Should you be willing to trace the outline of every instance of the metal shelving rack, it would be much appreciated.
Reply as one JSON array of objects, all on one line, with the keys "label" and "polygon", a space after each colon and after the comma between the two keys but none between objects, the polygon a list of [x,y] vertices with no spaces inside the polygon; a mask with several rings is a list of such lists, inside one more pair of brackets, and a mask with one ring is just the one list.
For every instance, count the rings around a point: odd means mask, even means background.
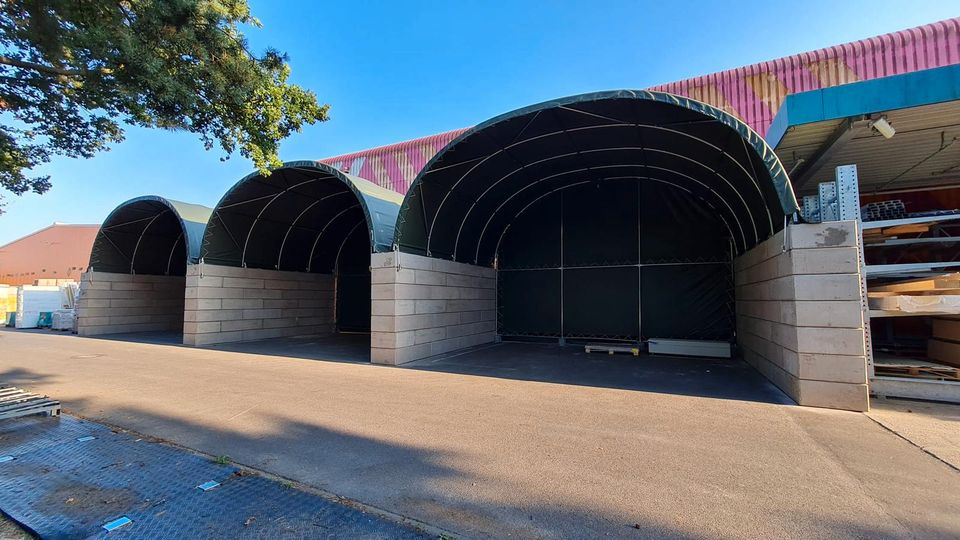
[{"label": "metal shelving rack", "polygon": [[960,401],[960,386],[959,382],[876,376],[870,324],[871,318],[945,315],[940,313],[870,310],[868,303],[867,278],[879,276],[922,276],[960,267],[960,262],[930,262],[905,264],[867,265],[863,250],[868,247],[930,243],[951,243],[960,242],[960,237],[944,237],[886,240],[882,243],[867,245],[863,240],[863,231],[915,224],[936,224],[960,220],[960,213],[944,214],[881,221],[863,222],[860,211],[860,196],[856,164],[837,167],[835,182],[824,182],[819,185],[817,194],[804,197],[802,210],[804,219],[811,222],[855,220],[861,239],[858,252],[860,264],[861,299],[865,345],[865,353],[872,392],[877,395],[909,398],[951,401]]}]

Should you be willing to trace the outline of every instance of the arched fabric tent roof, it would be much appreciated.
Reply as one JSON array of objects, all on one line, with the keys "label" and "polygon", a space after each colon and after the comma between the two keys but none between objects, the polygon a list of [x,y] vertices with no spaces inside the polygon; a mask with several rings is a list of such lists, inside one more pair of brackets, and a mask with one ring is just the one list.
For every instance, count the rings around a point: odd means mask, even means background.
[{"label": "arched fabric tent roof", "polygon": [[400,210],[395,241],[402,251],[485,265],[492,265],[502,234],[523,210],[541,198],[569,186],[607,180],[645,180],[675,187],[703,201],[724,222],[737,252],[743,252],[783,227],[784,217],[799,210],[788,177],[775,154],[759,135],[738,119],[718,109],[690,99],[661,92],[624,90],[577,95],[519,109],[484,122],[455,139],[430,161],[414,181]]},{"label": "arched fabric tent roof", "polygon": [[143,196],[126,201],[113,210],[102,224],[93,245],[90,261],[90,268],[95,271],[105,272],[162,275],[184,275],[186,265],[198,262],[203,232],[212,210],[203,206],[171,200],[156,196]]},{"label": "arched fabric tent roof", "polygon": [[222,198],[213,211],[204,236],[202,259],[205,263],[230,266],[328,273],[332,271],[349,238],[366,230],[369,241],[369,252],[390,251],[401,195],[317,161],[295,161],[286,163],[266,177],[254,172],[240,180]]}]

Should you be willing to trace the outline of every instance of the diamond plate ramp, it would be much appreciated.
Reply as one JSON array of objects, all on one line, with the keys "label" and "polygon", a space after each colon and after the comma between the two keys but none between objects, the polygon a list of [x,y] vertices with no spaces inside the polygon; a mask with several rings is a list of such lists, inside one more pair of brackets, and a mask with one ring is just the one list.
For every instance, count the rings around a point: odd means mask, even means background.
[{"label": "diamond plate ramp", "polygon": [[0,455],[11,455],[16,456],[52,445],[72,440],[87,435],[99,436],[110,432],[110,429],[103,425],[81,420],[67,416],[56,417],[23,417],[0,422]]},{"label": "diamond plate ramp", "polygon": [[[209,459],[168,445],[139,439],[127,433],[116,433],[104,426],[65,416],[58,418],[37,418],[0,423],[0,455],[15,455],[15,459],[0,464],[0,509],[41,537],[55,539],[114,538],[184,539],[189,538],[346,538],[387,539],[425,538],[421,532],[355,508],[255,475],[240,474],[236,467],[218,465]],[[108,533],[102,525],[124,517],[132,521]],[[206,492],[198,486],[210,481],[220,483]]]},{"label": "diamond plate ramp", "polygon": [[134,523],[109,533],[104,531],[96,536],[101,539],[138,538],[145,537],[168,540],[195,538],[222,539],[276,539],[353,538],[374,540],[425,538],[422,533],[350,507],[257,476],[233,477],[220,486],[206,492],[198,490],[151,510],[129,516]]},{"label": "diamond plate ramp", "polygon": [[[19,454],[15,460],[0,464],[0,508],[44,538],[83,538],[96,533],[101,525],[119,515],[140,512],[190,491],[203,481],[227,479],[237,468],[219,466],[201,457],[156,443],[135,440],[131,435],[113,432],[106,428],[86,423],[79,428],[61,431],[71,435],[66,441],[50,443],[37,450]],[[91,440],[82,440],[88,436],[96,437]]]}]

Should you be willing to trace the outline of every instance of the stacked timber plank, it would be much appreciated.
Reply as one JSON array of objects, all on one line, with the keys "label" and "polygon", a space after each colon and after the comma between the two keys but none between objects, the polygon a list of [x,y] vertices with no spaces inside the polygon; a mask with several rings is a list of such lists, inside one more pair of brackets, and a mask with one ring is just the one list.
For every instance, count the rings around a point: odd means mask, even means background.
[{"label": "stacked timber plank", "polygon": [[895,238],[906,235],[921,235],[930,232],[933,223],[904,223],[883,227],[871,228],[863,230],[863,241],[865,245],[869,245],[885,241],[891,238]]},{"label": "stacked timber plank", "polygon": [[42,414],[50,416],[59,416],[61,409],[60,402],[47,397],[27,392],[16,387],[0,385],[0,420],[38,414]]},{"label": "stacked timber plank", "polygon": [[960,274],[954,273],[881,285],[870,285],[868,292],[868,303],[874,317],[880,314],[894,315],[899,314],[960,315]]},{"label": "stacked timber plank", "polygon": [[875,286],[871,285],[868,291],[868,301],[872,316],[925,315],[932,317],[932,338],[927,341],[927,360],[898,359],[887,362],[875,361],[875,372],[879,375],[887,375],[945,380],[960,380],[956,368],[960,368],[960,274],[954,273],[920,278]]}]

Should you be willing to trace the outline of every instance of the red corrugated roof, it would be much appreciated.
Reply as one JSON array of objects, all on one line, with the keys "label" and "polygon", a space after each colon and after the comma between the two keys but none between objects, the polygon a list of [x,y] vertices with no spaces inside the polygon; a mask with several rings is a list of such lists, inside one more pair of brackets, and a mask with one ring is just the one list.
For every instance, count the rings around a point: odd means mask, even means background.
[{"label": "red corrugated roof", "polygon": [[[710,104],[738,117],[762,135],[766,133],[771,121],[789,94],[960,63],[960,18],[954,18],[897,32],[671,83],[655,86],[649,89],[682,95]],[[467,128],[321,160],[326,163],[400,193],[405,193],[418,173],[435,154]]]},{"label": "red corrugated roof", "polygon": [[319,160],[343,171],[371,181],[383,187],[404,194],[419,172],[436,153],[450,142],[469,128],[464,128],[434,135],[353,153]]}]

